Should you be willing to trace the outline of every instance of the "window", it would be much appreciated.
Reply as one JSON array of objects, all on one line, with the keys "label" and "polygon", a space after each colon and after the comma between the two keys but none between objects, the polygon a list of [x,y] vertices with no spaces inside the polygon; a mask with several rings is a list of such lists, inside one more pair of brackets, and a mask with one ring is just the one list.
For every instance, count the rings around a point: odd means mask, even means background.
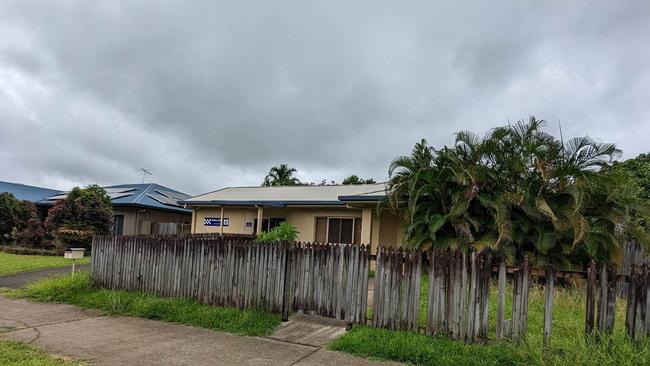
[{"label": "window", "polygon": [[348,218],[326,217],[318,217],[316,220],[315,241],[322,243],[334,243],[359,244],[360,242],[361,230],[361,218]]},{"label": "window", "polygon": [[[286,219],[284,218],[263,218],[262,223],[262,230],[263,232],[267,232],[272,229],[276,227],[281,223],[286,221]],[[253,231],[254,229],[254,234],[256,234],[258,220],[256,218],[254,221]]]},{"label": "window", "polygon": [[115,215],[113,218],[113,230],[112,230],[114,235],[121,235],[123,234],[124,216],[125,215]]}]

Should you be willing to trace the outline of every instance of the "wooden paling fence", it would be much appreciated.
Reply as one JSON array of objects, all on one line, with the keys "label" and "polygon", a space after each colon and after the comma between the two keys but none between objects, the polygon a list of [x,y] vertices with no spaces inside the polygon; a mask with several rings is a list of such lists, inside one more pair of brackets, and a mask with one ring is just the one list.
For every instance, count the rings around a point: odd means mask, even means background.
[{"label": "wooden paling fence", "polygon": [[162,296],[192,298],[206,304],[244,308],[253,308],[286,313],[290,310],[308,311],[321,315],[344,319],[351,323],[364,323],[367,303],[368,270],[370,265],[370,248],[366,246],[348,245],[315,245],[307,244],[285,245],[257,243],[246,238],[200,235],[162,236],[139,236],[95,237],[93,241],[92,271],[94,280],[107,288],[156,293]]},{"label": "wooden paling fence", "polygon": [[422,252],[415,250],[407,251],[399,249],[385,248],[379,247],[377,253],[377,264],[375,276],[375,285],[373,303],[373,326],[393,329],[418,330],[419,324],[420,285],[422,270]]},{"label": "wooden paling fence", "polygon": [[626,318],[626,327],[630,338],[638,341],[646,336],[650,336],[650,271],[647,263],[640,266],[632,265],[629,276]]},{"label": "wooden paling fence", "polygon": [[278,270],[285,267],[286,253],[281,246],[266,244],[249,245],[241,239],[222,239],[212,236],[119,236],[115,237],[96,237],[93,242],[92,272],[94,280],[107,288],[156,293],[162,296],[192,298],[207,304],[245,308],[253,307],[275,311],[282,311],[284,287],[282,287],[284,271]]},{"label": "wooden paling fence", "polygon": [[463,339],[471,342],[487,336],[489,285],[491,270],[490,256],[488,252],[472,253],[468,261],[468,256],[466,252],[441,252],[429,251],[428,255],[429,261],[429,277],[427,319],[426,333],[431,334],[443,333],[454,339]]},{"label": "wooden paling fence", "polygon": [[[282,313],[285,319],[292,310],[345,320],[349,324],[367,324],[366,311],[372,309],[371,324],[376,327],[424,332],[430,335],[443,334],[453,339],[476,342],[488,339],[488,311],[491,284],[494,276],[497,284],[496,337],[518,341],[523,339],[528,331],[528,310],[532,268],[525,256],[518,267],[507,267],[504,261],[494,257],[489,250],[478,252],[450,251],[423,251],[379,247],[376,256],[371,255],[371,248],[365,245],[297,243],[293,245],[257,243],[249,237],[227,237],[215,235],[161,235],[157,236],[101,236],[93,238],[92,259],[92,276],[97,283],[108,288],[147,292],[169,297],[191,298],[206,304],[259,309]],[[648,264],[630,264],[629,274],[618,274],[614,264],[599,265],[591,261],[586,276],[585,333],[601,335],[611,333],[616,315],[617,284],[625,281],[627,290],[625,317],[626,328],[629,338],[638,341],[650,335],[650,270]],[[549,267],[537,275],[545,277],[544,343],[548,345],[552,335],[553,299],[556,276],[579,274],[575,271],[562,272]],[[511,280],[512,302],[511,313],[506,314],[506,296],[508,276]],[[426,299],[420,293],[423,273],[429,276]],[[369,281],[374,281],[372,306],[368,306]],[[372,259],[376,261],[376,272],[374,280],[368,277]],[[420,320],[421,301],[426,301],[426,316]]]},{"label": "wooden paling fence", "polygon": [[368,298],[368,276],[370,265],[370,247],[363,245],[331,244],[331,245],[298,243],[290,249],[290,276],[291,280],[290,291],[292,295],[292,309],[304,312],[312,312],[318,315],[340,319],[344,319],[349,323],[365,323]]},{"label": "wooden paling fence", "polygon": [[[637,242],[633,241],[627,241],[623,247],[623,254],[619,273],[626,275],[630,274],[632,266],[634,265],[638,267],[644,264],[650,265],[650,255],[645,251],[644,247]],[[626,298],[628,295],[627,291],[628,283],[624,281],[619,281],[617,284],[617,290],[620,297]]]}]

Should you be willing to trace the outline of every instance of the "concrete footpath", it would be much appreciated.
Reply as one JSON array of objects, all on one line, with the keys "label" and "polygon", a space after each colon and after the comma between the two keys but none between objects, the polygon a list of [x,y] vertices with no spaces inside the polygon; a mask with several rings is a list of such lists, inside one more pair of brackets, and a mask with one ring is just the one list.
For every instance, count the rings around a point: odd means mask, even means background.
[{"label": "concrete footpath", "polygon": [[[307,365],[341,366],[348,365],[398,365],[394,363],[372,361],[324,349],[321,341],[309,342],[310,337],[303,337],[304,342],[293,343],[294,332],[289,330],[309,329],[311,325],[304,325],[299,318],[282,326],[276,333],[275,338],[245,337],[175,324],[129,317],[116,317],[104,316],[95,311],[84,310],[74,306],[58,304],[44,304],[21,300],[9,299],[0,295],[0,336],[21,341],[44,349],[51,354],[89,362],[95,365]],[[315,331],[330,338],[340,335],[335,324]]]}]

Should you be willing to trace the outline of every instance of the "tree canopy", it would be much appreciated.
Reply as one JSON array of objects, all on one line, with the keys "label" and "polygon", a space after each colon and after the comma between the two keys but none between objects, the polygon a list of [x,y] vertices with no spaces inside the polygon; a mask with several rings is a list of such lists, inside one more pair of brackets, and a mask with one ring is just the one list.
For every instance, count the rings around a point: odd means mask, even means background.
[{"label": "tree canopy", "polygon": [[405,213],[405,245],[419,247],[494,249],[509,259],[527,255],[539,263],[568,266],[588,256],[608,261],[619,255],[623,241],[632,237],[648,244],[648,235],[630,219],[634,212],[648,211],[647,204],[636,195],[627,175],[600,170],[622,154],[613,144],[601,143],[587,137],[574,138],[564,142],[543,131],[544,122],[531,117],[529,121],[495,128],[483,137],[468,131],[457,132],[454,146],[435,150],[423,140],[416,144],[410,156],[397,157],[389,167],[388,196],[381,205]]},{"label": "tree canopy", "polygon": [[364,179],[354,174],[352,174],[344,179],[341,184],[343,185],[347,185],[368,184],[372,184],[376,183],[374,179],[372,178]]},{"label": "tree canopy", "polygon": [[111,200],[104,189],[95,184],[82,189],[77,186],[67,194],[66,198],[60,200],[49,210],[47,219],[45,221],[45,226],[49,234],[62,244],[69,245],[89,246],[93,235],[105,235],[111,232],[113,222]]},{"label": "tree canopy", "polygon": [[[637,157],[620,162],[615,162],[608,166],[604,167],[603,172],[606,174],[612,173],[624,175],[628,178],[629,189],[634,192],[641,200],[650,201],[650,154],[640,154]],[[650,230],[650,216],[639,213],[635,213],[634,218],[638,224],[646,228],[646,230]]]},{"label": "tree canopy", "polygon": [[293,175],[298,171],[294,168],[290,168],[287,164],[283,163],[278,166],[275,166],[270,169],[263,182],[261,186],[288,186],[299,185],[302,183]]},{"label": "tree canopy", "polygon": [[[27,228],[27,224],[29,220],[34,219],[40,223],[35,206],[30,201],[22,201],[18,199],[12,194],[8,192],[0,193],[0,242],[10,242],[14,240],[19,233]],[[40,240],[38,243],[34,243],[34,245],[40,244]],[[34,226],[33,222],[30,226]]]}]

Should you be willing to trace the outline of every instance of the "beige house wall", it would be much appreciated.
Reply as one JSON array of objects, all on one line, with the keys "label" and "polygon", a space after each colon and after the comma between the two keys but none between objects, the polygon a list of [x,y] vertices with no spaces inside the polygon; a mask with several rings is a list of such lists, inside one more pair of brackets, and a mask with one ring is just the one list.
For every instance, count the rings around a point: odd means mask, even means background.
[{"label": "beige house wall", "polygon": [[[251,208],[224,207],[224,218],[229,218],[229,226],[224,226],[223,231],[224,234],[247,234],[252,235],[254,230],[253,224],[257,214],[257,209]],[[193,220],[192,233],[220,233],[220,226],[204,226],[204,218],[211,217],[219,218],[221,214],[221,207],[197,207],[193,209]],[[246,222],[250,222],[251,226],[246,228]]]},{"label": "beige house wall", "polygon": [[136,235],[136,210],[131,208],[113,208],[113,216],[120,215],[124,216],[122,235]]},{"label": "beige house wall", "polygon": [[352,218],[362,218],[362,213],[360,209],[334,208],[288,208],[286,217],[287,222],[295,226],[300,233],[299,236],[299,240],[311,242],[315,241],[316,235],[315,230],[317,217],[329,217]]},{"label": "beige house wall", "polygon": [[189,214],[184,214],[161,210],[127,207],[114,207],[113,211],[113,215],[124,215],[123,234],[124,235],[151,234],[151,224],[156,222],[159,223],[168,223],[189,224],[193,217]]},{"label": "beige house wall", "polygon": [[[275,208],[264,207],[262,217],[267,218],[283,218],[289,223],[295,226],[299,232],[298,241],[315,242],[316,218],[323,217],[360,218],[364,220],[368,217],[372,218],[369,226],[366,221],[362,221],[362,231],[361,236],[362,240],[369,238],[374,253],[377,245],[392,246],[400,246],[403,235],[400,218],[394,214],[384,213],[378,218],[375,208],[305,207]],[[223,234],[245,234],[252,235],[254,231],[254,222],[257,217],[258,209],[254,207],[241,208],[237,207],[224,207],[224,218],[229,218],[229,225],[223,228]],[[220,233],[220,226],[204,226],[205,217],[214,217],[219,218],[221,214],[221,206],[202,206],[193,208],[192,225],[192,233]],[[365,231],[369,229],[371,231],[369,236]],[[249,222],[249,227],[245,224]]]}]

